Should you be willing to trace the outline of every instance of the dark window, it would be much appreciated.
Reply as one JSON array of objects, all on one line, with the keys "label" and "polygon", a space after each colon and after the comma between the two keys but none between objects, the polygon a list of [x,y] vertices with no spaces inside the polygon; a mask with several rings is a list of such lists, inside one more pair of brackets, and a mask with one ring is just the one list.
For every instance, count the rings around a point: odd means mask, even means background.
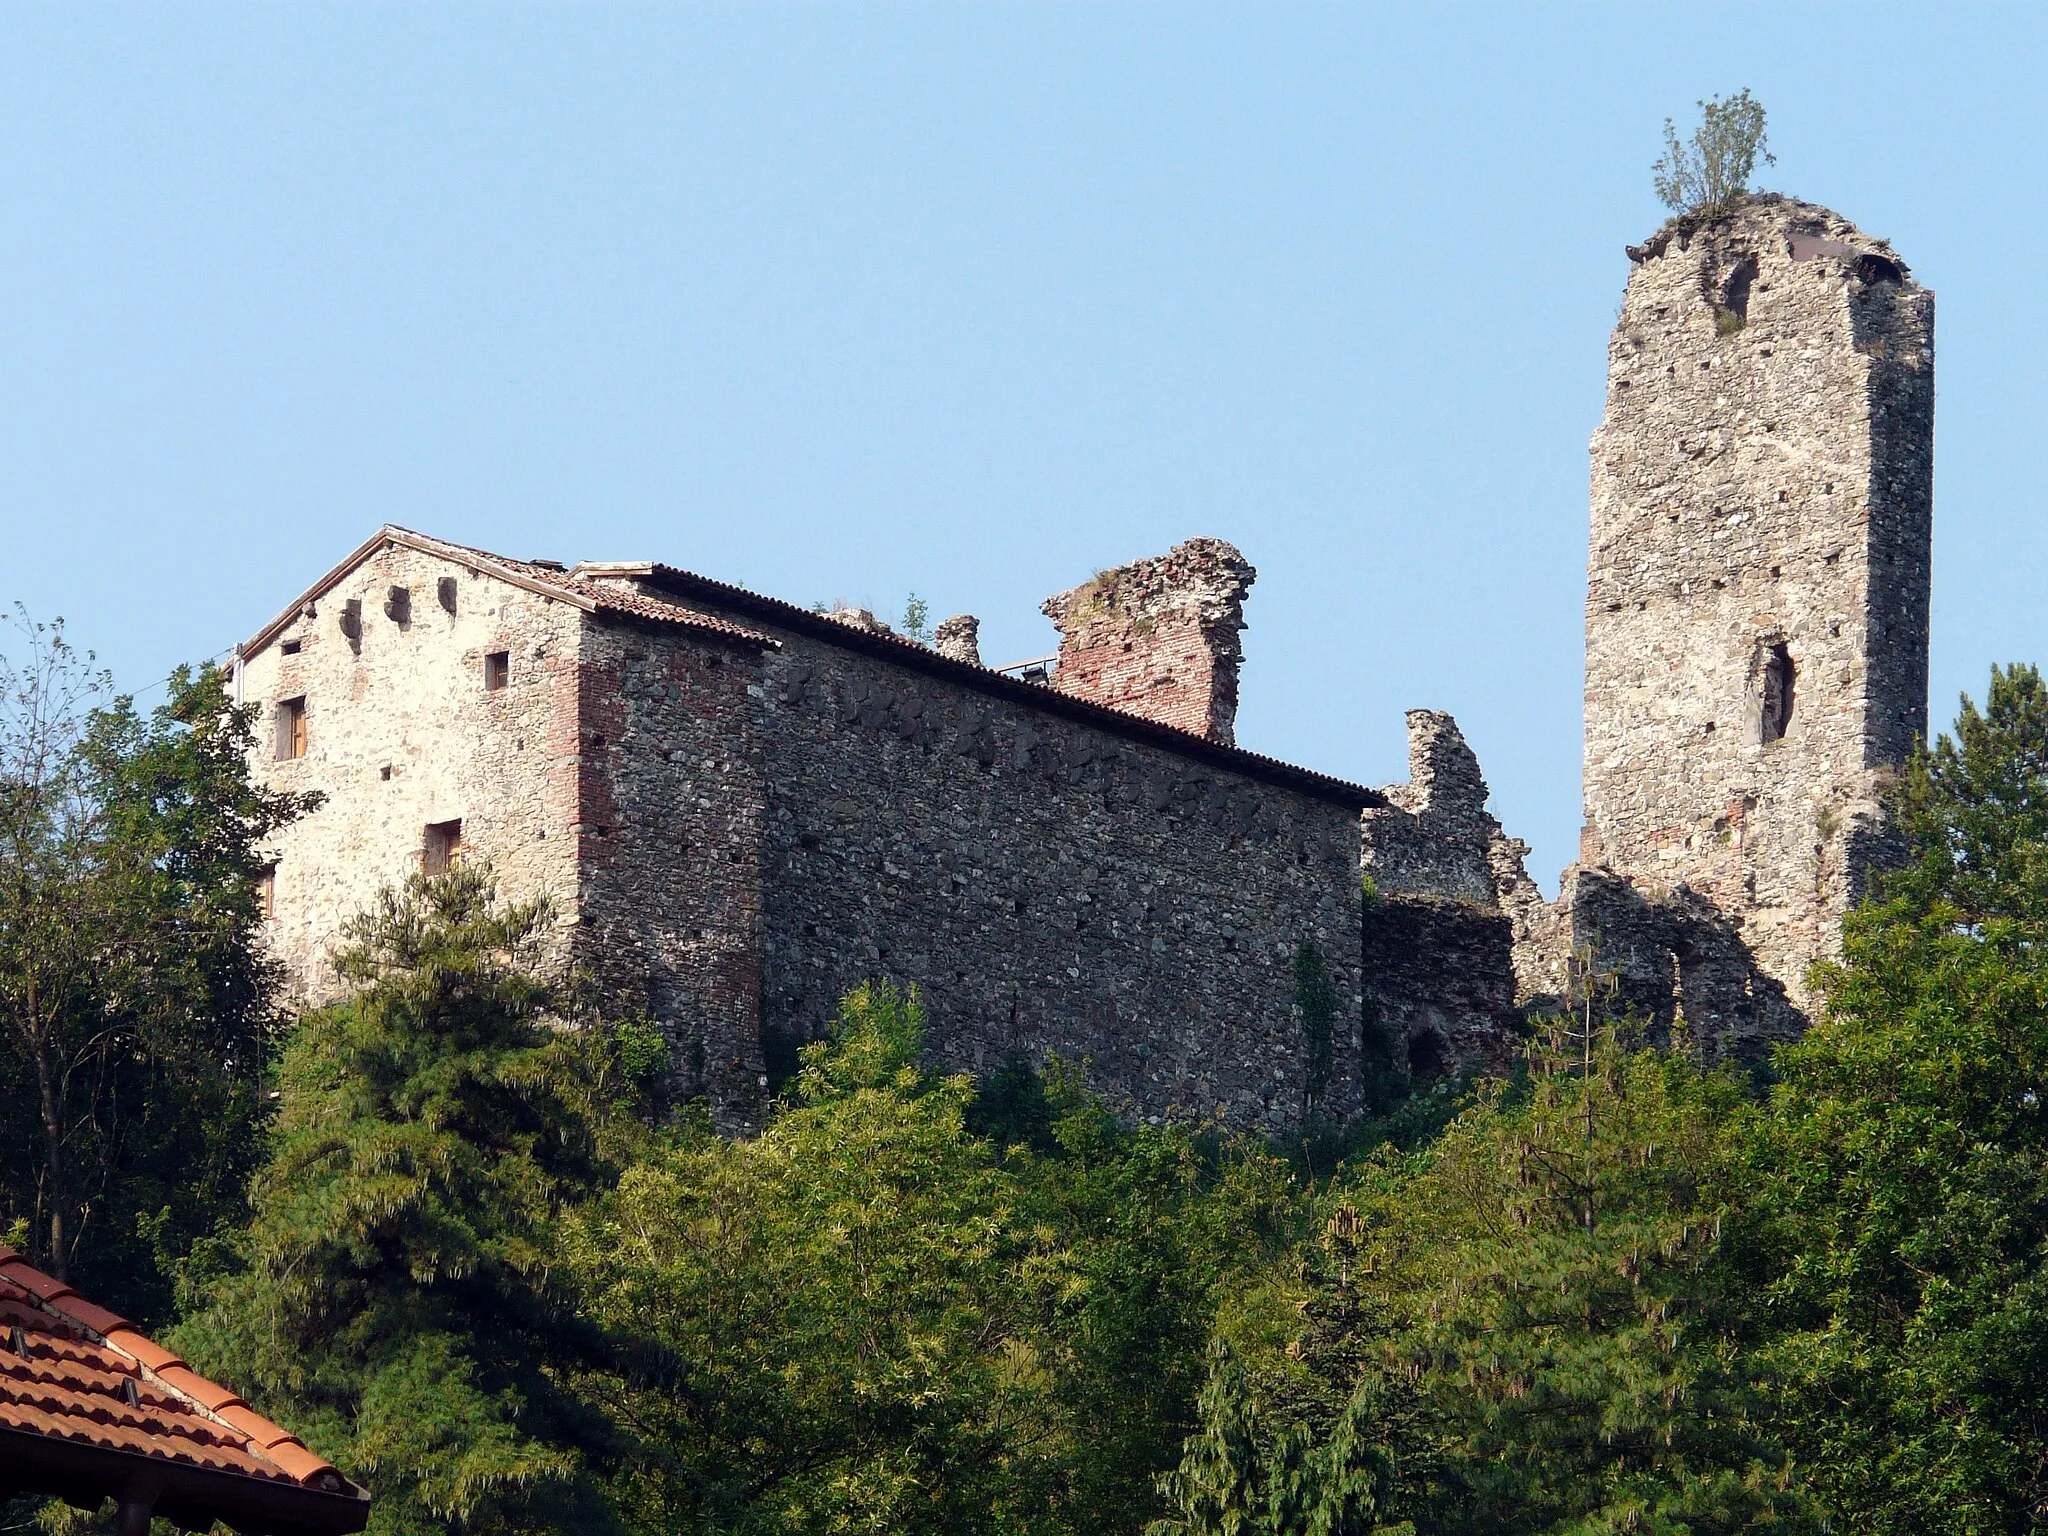
[{"label": "dark window", "polygon": [[279,760],[297,759],[306,756],[307,744],[306,699],[302,696],[282,701],[277,705],[275,757]]},{"label": "dark window", "polygon": [[428,825],[425,830],[422,865],[424,872],[429,876],[445,874],[460,862],[462,846],[462,821],[457,819]]},{"label": "dark window", "polygon": [[1795,698],[1795,668],[1786,645],[1781,643],[1768,646],[1762,651],[1758,672],[1759,710],[1758,741],[1764,745],[1779,741],[1786,735],[1792,718]]},{"label": "dark window", "polygon": [[1410,1074],[1415,1081],[1431,1081],[1444,1077],[1447,1066],[1444,1040],[1435,1030],[1424,1030],[1408,1037],[1407,1052]]},{"label": "dark window", "polygon": [[437,596],[440,606],[452,616],[457,610],[457,579],[451,576],[439,578],[437,585]]},{"label": "dark window", "polygon": [[384,611],[393,622],[403,626],[409,624],[411,617],[411,596],[409,588],[402,586],[392,586],[388,590]]},{"label": "dark window", "polygon": [[487,692],[497,692],[507,687],[509,679],[509,652],[499,651],[486,654],[484,658],[484,686]]},{"label": "dark window", "polygon": [[271,865],[263,868],[257,876],[257,890],[260,914],[267,920],[275,917],[276,865]]},{"label": "dark window", "polygon": [[286,656],[294,656],[300,653],[302,643],[299,639],[284,641],[281,646],[281,653]]}]

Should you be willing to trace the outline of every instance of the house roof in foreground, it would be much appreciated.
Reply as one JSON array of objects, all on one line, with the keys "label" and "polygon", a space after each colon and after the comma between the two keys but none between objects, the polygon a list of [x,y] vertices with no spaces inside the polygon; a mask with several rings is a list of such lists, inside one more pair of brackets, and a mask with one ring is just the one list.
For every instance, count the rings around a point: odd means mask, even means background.
[{"label": "house roof in foreground", "polygon": [[289,1432],[250,1409],[236,1394],[190,1370],[176,1354],[152,1342],[120,1316],[77,1295],[67,1285],[31,1267],[12,1249],[0,1248],[0,1483],[7,1490],[49,1493],[95,1506],[105,1497],[153,1504],[158,1515],[201,1529],[218,1518],[243,1529],[310,1535],[361,1531],[368,1520],[369,1496]]},{"label": "house roof in foreground", "polygon": [[752,620],[943,679],[1027,708],[1059,716],[1231,772],[1358,810],[1387,804],[1379,791],[1245,749],[1224,744],[1136,714],[952,658],[900,635],[873,633],[791,603],[658,562],[585,562],[568,569],[550,562],[516,560],[388,524],[315,583],[237,651],[245,659],[271,643],[304,611],[378,550],[390,544],[429,553],[597,615],[674,627],[733,642],[772,649],[781,646],[772,636],[684,603],[708,604]]}]

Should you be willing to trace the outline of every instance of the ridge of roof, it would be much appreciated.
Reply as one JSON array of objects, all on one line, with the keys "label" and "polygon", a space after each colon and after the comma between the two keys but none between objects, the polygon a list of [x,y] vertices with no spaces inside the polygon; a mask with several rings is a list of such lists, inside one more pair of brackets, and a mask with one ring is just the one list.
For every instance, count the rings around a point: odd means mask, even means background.
[{"label": "ridge of roof", "polygon": [[367,559],[387,545],[397,545],[455,561],[523,589],[567,603],[587,613],[600,613],[688,628],[751,645],[773,647],[776,641],[716,616],[701,614],[611,584],[578,579],[568,572],[538,562],[518,560],[436,538],[387,523],[299,595],[234,653],[244,659],[263,650],[308,607]]},{"label": "ridge of roof", "polygon": [[[252,1410],[238,1395],[191,1370],[181,1357],[150,1340],[123,1317],[78,1295],[70,1286],[30,1266],[17,1250],[0,1246],[0,1327],[11,1323],[17,1331],[13,1353],[26,1364],[0,1363],[0,1425],[22,1428],[15,1420],[27,1416],[37,1430],[75,1439],[49,1407],[70,1408],[73,1416],[132,1431],[112,1438],[117,1448],[331,1493],[360,1492],[332,1464],[311,1451],[297,1436]],[[35,1359],[19,1350],[33,1309],[59,1326],[38,1330],[39,1336],[99,1349],[114,1359],[94,1358],[88,1349],[63,1350],[53,1343],[49,1370],[31,1371]],[[152,1433],[144,1407],[179,1408],[186,1417],[217,1432],[212,1446],[185,1426],[157,1421]],[[122,1376],[157,1387],[169,1402],[145,1406],[118,1384]],[[215,1454],[184,1452],[178,1442],[188,1437]],[[23,1403],[32,1382],[46,1388],[41,1401]],[[135,1368],[129,1374],[108,1368],[125,1362]],[[124,1424],[123,1418],[140,1418],[142,1425]]]}]

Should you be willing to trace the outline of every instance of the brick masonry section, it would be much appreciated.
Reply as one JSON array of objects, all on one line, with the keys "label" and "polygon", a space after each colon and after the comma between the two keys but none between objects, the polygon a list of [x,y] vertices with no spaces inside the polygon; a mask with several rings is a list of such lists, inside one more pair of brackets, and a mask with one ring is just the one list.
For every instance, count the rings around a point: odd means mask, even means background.
[{"label": "brick masonry section", "polygon": [[1101,572],[1089,582],[1045,600],[1042,610],[1059,629],[1061,640],[1054,683],[1063,692],[1128,711],[1225,744],[1233,743],[1242,652],[1243,604],[1256,573],[1234,547],[1220,540],[1201,538],[1178,545],[1169,554]]}]

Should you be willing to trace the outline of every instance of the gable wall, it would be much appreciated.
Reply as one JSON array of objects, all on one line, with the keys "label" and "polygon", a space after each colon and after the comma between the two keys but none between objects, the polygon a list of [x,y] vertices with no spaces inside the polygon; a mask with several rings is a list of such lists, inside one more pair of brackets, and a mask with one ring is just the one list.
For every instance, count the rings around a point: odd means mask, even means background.
[{"label": "gable wall", "polygon": [[[577,662],[583,616],[577,609],[400,545],[373,554],[243,666],[243,698],[262,712],[252,768],[258,780],[284,790],[320,790],[326,804],[278,835],[270,941],[300,996],[319,1002],[335,992],[326,952],[345,921],[420,867],[426,825],[460,818],[466,851],[489,856],[507,899],[547,895],[557,904],[557,943],[566,953],[577,918],[576,845],[570,831],[578,819]],[[272,736],[275,703],[297,695],[307,699],[307,753],[296,761],[275,759]],[[482,658],[497,649],[511,652],[507,688],[485,693]],[[391,586],[410,588],[410,620],[401,626],[384,612]],[[353,645],[340,626],[348,599],[361,602],[361,643]],[[456,612],[446,612],[437,599],[438,579],[456,580]],[[295,639],[301,651],[285,656],[283,644]]]}]

